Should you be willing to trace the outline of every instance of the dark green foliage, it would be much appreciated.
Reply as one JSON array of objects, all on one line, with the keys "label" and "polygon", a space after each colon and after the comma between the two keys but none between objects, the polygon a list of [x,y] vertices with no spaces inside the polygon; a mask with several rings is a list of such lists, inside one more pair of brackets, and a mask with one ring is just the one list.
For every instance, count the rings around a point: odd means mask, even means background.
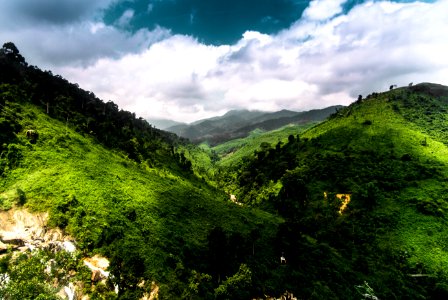
[{"label": "dark green foliage", "polygon": [[17,202],[19,206],[23,206],[26,202],[26,195],[24,191],[20,189],[17,189]]},{"label": "dark green foliage", "polygon": [[19,51],[15,45],[11,42],[6,42],[0,50],[0,58],[4,57],[7,59],[20,64],[26,65],[25,59],[24,58],[19,52]]},{"label": "dark green foliage", "polygon": [[[441,123],[433,124],[445,120],[446,103],[440,100],[447,96],[446,91],[438,87],[437,97],[417,94],[401,89],[396,89],[386,94],[373,93],[364,101],[359,101],[337,112],[328,121],[309,130],[301,140],[289,139],[285,145],[279,144],[273,149],[265,145],[242,163],[236,179],[239,184],[239,200],[280,214],[286,221],[280,228],[277,235],[276,250],[279,257],[283,252],[288,264],[274,271],[280,283],[271,278],[272,289],[276,284],[305,298],[357,298],[355,286],[374,288],[372,293],[381,298],[431,298],[435,292],[448,281],[434,256],[447,257],[445,249],[441,254],[423,241],[429,236],[436,245],[443,244],[441,230],[432,229],[417,235],[413,226],[405,222],[426,222],[423,216],[436,218],[414,227],[431,226],[443,228],[447,210],[445,182],[446,178],[446,161],[443,148],[419,131],[445,142],[446,136]],[[280,189],[259,201],[258,194],[251,191],[269,191],[273,183],[282,185]],[[342,201],[335,194],[349,195],[351,200],[345,210],[340,212]],[[409,274],[420,274],[426,272],[431,273],[431,280],[410,279]],[[400,256],[403,246],[414,255],[405,257]],[[425,185],[441,187],[428,195]],[[405,123],[397,113],[402,114],[416,125]],[[410,195],[417,193],[423,196],[407,200]],[[391,106],[385,106],[389,101],[395,101]],[[433,271],[424,270],[422,260],[427,268]],[[323,269],[332,271],[322,274]],[[412,261],[419,257],[418,264]]]},{"label": "dark green foliage", "polygon": [[[60,120],[77,131],[95,138],[101,143],[108,147],[127,152],[130,158],[138,162],[147,161],[150,166],[161,165],[171,162],[173,166],[180,164],[180,168],[187,171],[191,170],[191,163],[174,158],[173,145],[184,142],[173,134],[154,128],[141,118],[136,118],[135,114],[118,109],[117,105],[110,101],[105,103],[99,99],[92,93],[83,90],[59,76],[55,76],[49,71],[42,71],[36,67],[27,65],[13,44],[8,42],[0,52],[0,66],[5,66],[0,73],[0,107],[1,111],[0,118],[1,138],[0,147],[6,142],[14,138],[14,133],[21,129],[14,125],[18,123],[14,118],[14,109],[8,108],[8,104],[18,103],[22,105],[26,103],[31,103],[38,106],[50,116]],[[27,129],[27,136],[31,143],[36,143],[38,138],[38,132],[32,129]],[[163,163],[159,163],[162,159]]]},{"label": "dark green foliage", "polygon": [[226,279],[219,287],[215,289],[215,298],[218,299],[241,299],[241,300],[250,298],[251,294],[252,280],[252,273],[250,269],[243,263],[239,268],[238,272],[232,276]]},{"label": "dark green foliage", "polygon": [[[8,45],[0,51],[0,136],[1,206],[8,209],[16,203],[33,209],[50,211],[50,226],[58,226],[74,236],[83,253],[101,253],[110,258],[111,280],[91,293],[92,299],[110,298],[137,299],[149,292],[153,281],[160,286],[159,299],[247,299],[266,295],[279,296],[287,290],[304,299],[358,299],[365,294],[383,299],[442,299],[447,295],[448,261],[446,218],[448,207],[446,182],[448,173],[447,138],[445,127],[448,98],[445,88],[428,84],[394,89],[386,93],[374,93],[333,114],[330,119],[298,135],[300,127],[286,128],[270,135],[254,131],[252,137],[212,149],[205,147],[199,149],[172,135],[153,128],[130,112],[121,111],[112,101],[106,103],[62,78],[26,65],[12,45]],[[0,271],[12,274],[12,284],[0,292],[14,299],[53,297],[54,293],[38,262],[29,256],[20,257],[14,262],[8,257],[0,260]],[[111,295],[108,285],[119,284],[119,296]],[[236,195],[238,203],[229,202],[229,194]],[[239,153],[231,159],[219,158]],[[226,191],[210,186],[207,181]]]}]

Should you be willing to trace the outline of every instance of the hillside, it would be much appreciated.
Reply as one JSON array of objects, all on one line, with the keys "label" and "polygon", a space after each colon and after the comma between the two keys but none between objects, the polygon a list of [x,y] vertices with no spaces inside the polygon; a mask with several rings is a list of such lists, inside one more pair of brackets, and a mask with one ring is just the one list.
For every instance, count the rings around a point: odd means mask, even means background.
[{"label": "hillside", "polygon": [[338,109],[342,108],[342,106],[335,106],[322,109],[314,110],[303,112],[296,112],[287,110],[283,110],[276,112],[268,112],[241,110],[230,111],[223,116],[197,121],[189,125],[177,125],[165,129],[189,140],[196,143],[206,142],[213,146],[223,143],[230,140],[247,137],[253,130],[258,129],[265,131],[275,130],[289,124],[306,124],[324,120]]},{"label": "hillside", "polygon": [[446,246],[448,201],[446,194],[448,190],[448,150],[446,125],[448,121],[448,87],[426,83],[382,93],[374,93],[339,111],[328,120],[298,135],[291,135],[287,144],[261,149],[233,170],[237,175],[228,175],[226,180],[233,184],[238,201],[276,213],[285,218],[278,235],[278,246],[290,260],[286,282],[289,290],[307,299],[319,294],[319,298],[341,298],[350,299],[357,294],[349,287],[358,281],[357,291],[375,295],[380,299],[445,299],[448,294],[448,250]]},{"label": "hillside", "polygon": [[[326,121],[281,127],[275,131],[251,130],[249,136],[217,145],[203,144],[197,146],[174,134],[157,129],[133,114],[119,109],[113,102],[105,102],[61,77],[28,65],[12,42],[0,48],[0,219],[8,221],[0,223],[0,299],[61,299],[60,292],[67,289],[92,299],[147,299],[156,295],[161,299],[262,299],[290,292],[300,299],[448,299],[447,197],[448,187],[448,87],[427,83],[372,94],[332,113]],[[41,230],[34,241],[4,235],[5,227],[28,232]],[[90,271],[85,262],[94,260],[111,262],[105,271]],[[224,118],[216,118],[209,123],[241,119],[245,112],[232,111]],[[264,122],[273,120],[257,111],[250,118]],[[281,111],[285,120],[294,116],[290,111]],[[21,219],[21,226],[15,226],[11,216]]]},{"label": "hillside", "polygon": [[[138,299],[157,289],[160,299],[225,297],[232,295],[260,294],[269,275],[264,269],[275,264],[277,256],[272,248],[261,246],[272,243],[280,219],[266,212],[236,205],[230,202],[227,195],[197,178],[190,170],[191,164],[183,154],[175,151],[182,141],[173,135],[153,128],[127,111],[118,111],[112,102],[104,103],[93,95],[59,77],[27,65],[16,49],[8,45],[0,50],[0,128],[0,211],[27,210],[33,212],[49,212],[48,228],[61,228],[63,233],[72,236],[77,249],[76,256],[68,256],[48,248],[18,253],[15,244],[26,245],[29,241],[0,237],[0,255],[0,299],[60,299],[55,294],[68,283],[77,286],[77,294],[89,295],[93,299]],[[100,253],[110,260],[109,271],[111,275],[107,281],[94,281],[82,265],[82,258]],[[246,274],[240,288],[230,288],[224,278],[240,275]],[[57,271],[45,271],[52,260],[56,262]]]},{"label": "hillside", "polygon": [[317,124],[317,123],[309,123],[302,125],[295,125],[293,124],[282,127],[276,130],[264,131],[258,129],[251,132],[250,135],[244,138],[236,139],[217,145],[209,149],[221,158],[217,161],[217,166],[224,168],[236,166],[244,160],[244,158],[250,157],[253,153],[261,148],[269,148],[274,145],[287,143],[289,135],[296,135]]}]

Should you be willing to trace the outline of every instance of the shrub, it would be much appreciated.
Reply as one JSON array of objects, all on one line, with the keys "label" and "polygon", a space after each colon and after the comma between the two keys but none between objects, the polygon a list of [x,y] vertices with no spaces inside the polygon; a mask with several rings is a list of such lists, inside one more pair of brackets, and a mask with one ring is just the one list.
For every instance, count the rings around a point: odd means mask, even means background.
[{"label": "shrub", "polygon": [[18,188],[17,191],[17,201],[18,205],[23,206],[26,202],[26,195],[24,191]]}]

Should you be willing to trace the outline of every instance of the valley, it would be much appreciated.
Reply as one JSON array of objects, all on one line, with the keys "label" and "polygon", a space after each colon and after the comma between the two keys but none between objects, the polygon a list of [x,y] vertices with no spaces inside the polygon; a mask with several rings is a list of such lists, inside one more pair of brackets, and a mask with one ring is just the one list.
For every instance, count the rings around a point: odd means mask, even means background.
[{"label": "valley", "polygon": [[[197,143],[156,128],[110,101],[106,102],[60,77],[26,64],[25,59],[4,46],[0,52],[0,235],[0,299],[70,299],[69,295],[57,294],[66,286],[85,299],[267,299],[267,295],[278,297],[288,291],[299,299],[445,299],[448,295],[448,197],[448,87],[431,83],[424,83],[375,92],[345,107],[329,108],[321,119],[308,118],[307,122],[289,120],[297,114],[283,116],[288,120],[275,128],[257,126],[266,120],[247,125],[242,136],[229,134],[228,138],[198,139]],[[59,242],[70,241],[76,248],[73,254],[65,250],[52,251],[46,247],[20,250],[7,241],[9,232],[36,232],[43,229],[47,232],[60,232]],[[96,280],[83,262],[88,257],[106,258],[109,277]],[[17,214],[29,216],[21,227],[6,220]],[[58,265],[53,273],[44,270],[51,259]],[[252,120],[263,116],[257,112]]]}]

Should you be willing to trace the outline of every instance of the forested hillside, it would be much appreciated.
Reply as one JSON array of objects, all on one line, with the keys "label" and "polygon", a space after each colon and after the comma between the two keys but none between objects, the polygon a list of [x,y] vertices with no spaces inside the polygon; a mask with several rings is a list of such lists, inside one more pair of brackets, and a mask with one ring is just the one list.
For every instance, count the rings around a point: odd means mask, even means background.
[{"label": "forested hillside", "polygon": [[278,246],[290,260],[284,274],[289,289],[307,298],[313,298],[318,292],[321,298],[350,298],[354,282],[366,282],[360,289],[369,291],[381,299],[445,299],[448,292],[447,208],[448,150],[446,126],[448,122],[448,87],[425,83],[381,93],[374,93],[337,112],[326,121],[299,135],[290,135],[287,143],[262,147],[252,156],[232,171],[238,175],[227,174],[227,179],[232,185],[239,201],[281,215],[285,220],[278,233]]},{"label": "forested hillside", "polygon": [[[59,299],[55,294],[69,282],[78,286],[77,295],[88,295],[93,299],[138,299],[157,289],[159,299],[194,298],[246,298],[251,294],[262,294],[269,268],[276,265],[277,255],[272,247],[262,246],[273,242],[280,219],[264,211],[238,206],[230,202],[227,195],[197,178],[191,171],[191,163],[177,150],[182,141],[172,134],[155,129],[131,113],[119,110],[113,102],[105,103],[94,96],[60,77],[28,65],[13,44],[6,44],[0,51],[0,124],[1,128],[0,159],[0,211],[25,209],[38,212],[45,211],[50,213],[48,227],[60,227],[65,234],[72,236],[78,249],[77,256],[68,259],[47,249],[35,250],[18,254],[14,243],[24,244],[28,241],[9,240],[0,236],[0,246],[10,245],[1,249],[0,268],[0,299]],[[111,275],[106,283],[94,282],[86,272],[81,259],[94,254],[101,254],[110,260],[109,270]],[[44,273],[52,259],[58,266],[56,273]]]},{"label": "forested hillside", "polygon": [[216,146],[231,140],[247,137],[252,131],[256,130],[269,131],[278,129],[286,125],[305,125],[323,121],[331,114],[344,106],[332,106],[326,108],[300,112],[285,110],[274,112],[251,111],[245,110],[236,110],[230,111],[222,116],[196,121],[191,124],[182,124],[173,126],[165,129],[187,139],[197,144],[205,142],[212,146]]},{"label": "forested hillside", "polygon": [[[276,131],[266,132],[256,129],[248,137],[212,147],[207,145],[196,146],[172,134],[154,128],[131,113],[121,110],[112,102],[105,102],[61,77],[28,65],[13,43],[6,43],[0,50],[0,213],[24,210],[49,213],[48,229],[60,228],[64,234],[72,237],[77,250],[73,255],[48,249],[18,251],[16,246],[24,241],[11,241],[0,235],[0,299],[60,299],[57,293],[68,284],[75,285],[78,295],[86,295],[91,299],[140,299],[157,294],[159,299],[248,299],[282,295],[287,290],[300,299],[448,299],[447,199],[448,185],[448,87],[427,83],[372,94],[338,110],[325,121],[308,127],[288,126]],[[109,258],[109,276],[106,281],[96,281],[83,264],[83,260],[96,254]]]}]

